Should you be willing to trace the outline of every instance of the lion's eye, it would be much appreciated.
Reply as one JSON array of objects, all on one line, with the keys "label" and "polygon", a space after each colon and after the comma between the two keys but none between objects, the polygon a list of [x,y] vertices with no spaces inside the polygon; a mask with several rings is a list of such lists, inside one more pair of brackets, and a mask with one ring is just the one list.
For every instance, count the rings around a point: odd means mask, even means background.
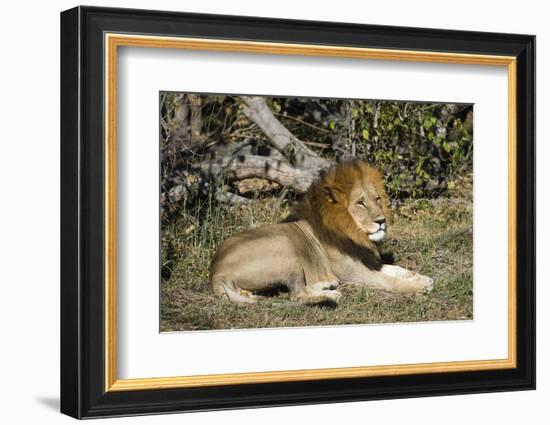
[{"label": "lion's eye", "polygon": [[364,201],[359,201],[358,203],[357,201],[357,206],[359,206],[365,208],[366,208],[366,203],[365,205]]},{"label": "lion's eye", "polygon": [[382,198],[378,197],[376,199],[377,204],[380,205],[381,205],[381,199]]}]

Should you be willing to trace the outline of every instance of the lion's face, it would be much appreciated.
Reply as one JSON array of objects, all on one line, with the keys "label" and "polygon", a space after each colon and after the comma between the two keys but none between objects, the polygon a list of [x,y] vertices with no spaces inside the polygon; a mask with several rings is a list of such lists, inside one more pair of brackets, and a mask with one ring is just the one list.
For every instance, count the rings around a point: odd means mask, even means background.
[{"label": "lion's face", "polygon": [[367,179],[357,183],[351,191],[349,195],[348,211],[359,229],[367,235],[368,239],[374,242],[379,242],[383,240],[386,235],[387,224],[383,208],[383,195],[385,198],[385,193],[379,193],[372,181]]},{"label": "lion's face", "polygon": [[317,230],[324,235],[333,236],[341,241],[350,240],[361,246],[373,247],[373,243],[383,241],[387,231],[387,224],[392,222],[392,214],[388,204],[388,200],[380,173],[360,160],[337,165],[311,187],[308,192],[301,216],[309,219],[310,223],[318,223]]}]

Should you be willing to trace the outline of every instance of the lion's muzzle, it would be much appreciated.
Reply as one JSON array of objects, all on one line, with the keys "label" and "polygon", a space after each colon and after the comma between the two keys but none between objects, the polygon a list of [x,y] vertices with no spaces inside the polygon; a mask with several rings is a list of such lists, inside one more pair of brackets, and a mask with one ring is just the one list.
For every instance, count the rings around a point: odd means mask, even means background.
[{"label": "lion's muzzle", "polygon": [[386,234],[386,225],[385,220],[383,221],[377,222],[378,226],[378,229],[373,232],[368,233],[368,239],[374,242],[379,242],[383,240],[385,238]]}]

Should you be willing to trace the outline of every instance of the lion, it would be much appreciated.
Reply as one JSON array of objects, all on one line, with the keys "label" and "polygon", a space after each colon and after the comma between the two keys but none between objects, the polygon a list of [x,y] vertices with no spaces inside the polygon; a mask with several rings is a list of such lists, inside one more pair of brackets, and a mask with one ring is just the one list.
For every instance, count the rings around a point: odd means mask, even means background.
[{"label": "lion", "polygon": [[393,217],[380,173],[362,161],[355,160],[334,166],[310,186],[301,203],[290,217],[284,222],[246,231],[230,238],[221,244],[214,255],[210,269],[210,283],[215,294],[236,303],[254,303],[261,299],[266,292],[275,291],[282,286],[288,290],[290,299],[311,305],[326,304],[337,305],[341,297],[338,287],[343,284],[367,287],[400,293],[421,293],[430,291],[433,287],[433,279],[394,265],[382,264],[378,245],[386,236],[389,224],[393,224]]}]

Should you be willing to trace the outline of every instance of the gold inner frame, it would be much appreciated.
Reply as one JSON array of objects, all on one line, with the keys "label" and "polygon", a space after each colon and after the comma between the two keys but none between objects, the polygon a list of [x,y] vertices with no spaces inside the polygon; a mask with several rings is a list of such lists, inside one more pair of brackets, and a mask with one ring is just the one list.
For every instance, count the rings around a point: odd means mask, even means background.
[{"label": "gold inner frame", "polygon": [[[517,364],[516,347],[516,251],[516,144],[516,58],[511,56],[501,56],[347,47],[315,45],[168,37],[106,33],[104,42],[105,52],[105,245],[105,391],[121,391],[226,385],[382,376],[490,370],[515,368]],[[116,291],[116,198],[116,148],[117,50],[119,46],[241,52],[274,54],[334,57],[419,62],[504,66],[508,73],[508,357],[504,359],[354,367],[261,372],[182,376],[157,378],[118,379],[116,369],[117,356]]]}]

